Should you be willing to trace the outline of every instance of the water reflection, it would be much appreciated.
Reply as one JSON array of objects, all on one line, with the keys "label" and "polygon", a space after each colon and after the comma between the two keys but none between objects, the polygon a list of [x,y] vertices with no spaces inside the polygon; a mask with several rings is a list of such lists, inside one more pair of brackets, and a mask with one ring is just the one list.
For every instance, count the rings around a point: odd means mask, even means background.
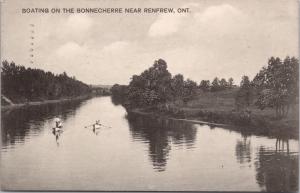
[{"label": "water reflection", "polygon": [[100,131],[100,130],[95,128],[94,126],[92,130],[95,135],[98,135]]},{"label": "water reflection", "polygon": [[249,163],[251,162],[251,156],[252,152],[251,145],[251,138],[248,136],[243,134],[242,139],[237,139],[235,150],[235,154],[237,159],[240,164]]},{"label": "water reflection", "polygon": [[56,143],[58,147],[60,143],[59,139],[61,135],[63,132],[62,130],[57,130],[59,131],[53,130],[52,132],[55,137]]},{"label": "water reflection", "polygon": [[256,178],[257,182],[261,188],[265,191],[272,192],[294,192],[298,191],[298,176],[299,178],[298,169],[298,152],[293,152],[295,153],[289,151],[289,141],[286,139],[281,139],[277,138],[275,145],[275,149],[268,149],[262,146],[258,149],[257,158],[255,163],[256,169]]},{"label": "water reflection", "polygon": [[149,150],[148,152],[154,168],[158,172],[165,171],[167,163],[171,149],[171,143],[178,147],[185,145],[187,149],[193,148],[195,142],[196,136],[197,131],[193,124],[187,123],[187,122],[156,118],[149,116],[145,116],[131,113],[127,115],[129,123],[130,130],[134,140],[139,140],[145,142],[149,144]]},{"label": "water reflection", "polygon": [[111,102],[115,105],[121,105],[125,100],[126,99],[122,97],[117,95],[112,95],[111,98]]},{"label": "water reflection", "polygon": [[56,104],[49,104],[34,106],[30,106],[17,109],[10,110],[8,111],[2,112],[1,121],[1,130],[2,128],[1,137],[3,148],[7,148],[10,144],[13,147],[17,143],[24,143],[25,137],[29,137],[32,136],[37,135],[41,132],[41,128],[44,128],[45,124],[51,124],[53,125],[49,125],[49,129],[54,126],[51,120],[56,116],[61,117],[61,120],[64,121],[71,116],[75,116],[76,111],[75,111],[78,107],[82,105],[83,101],[77,100]]},{"label": "water reflection", "polygon": [[[127,114],[122,106],[113,104],[108,97],[90,99],[85,102],[78,102],[66,104],[55,104],[16,110],[2,114],[2,143],[6,145],[1,150],[1,175],[3,184],[9,189],[24,190],[24,186],[37,190],[125,190],[157,190],[244,191],[293,191],[298,189],[298,162],[298,140],[287,140],[289,136],[276,139],[269,137],[256,136],[242,128],[238,129],[226,128],[222,126],[199,124],[195,125],[182,121],[169,120],[155,117],[132,114]],[[64,122],[64,133],[52,133],[53,120],[58,115]],[[93,129],[90,125],[100,118],[104,125],[99,129]]]},{"label": "water reflection", "polygon": [[289,140],[286,138],[277,138],[276,141],[276,146],[275,144],[276,148],[276,153],[277,151],[281,152],[280,151],[284,152],[286,149],[286,151],[289,155]]}]

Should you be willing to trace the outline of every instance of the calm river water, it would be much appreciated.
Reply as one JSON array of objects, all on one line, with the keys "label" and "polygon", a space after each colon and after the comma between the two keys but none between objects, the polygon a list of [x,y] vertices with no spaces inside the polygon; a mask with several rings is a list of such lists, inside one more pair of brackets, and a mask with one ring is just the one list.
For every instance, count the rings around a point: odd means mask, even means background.
[{"label": "calm river water", "polygon": [[[298,191],[298,140],[285,140],[245,134],[217,126],[213,127],[206,125],[192,124],[180,121],[160,120],[145,116],[128,115],[123,107],[112,102],[110,97],[100,97],[82,101],[75,101],[62,104],[53,104],[29,107],[8,112],[2,112],[1,143],[1,178],[2,188],[8,190],[162,190],[185,190],[238,191]],[[60,116],[64,124],[64,132],[57,136],[52,133],[53,121],[55,116]],[[94,131],[91,127],[84,128],[98,120],[112,128],[104,128]]]}]

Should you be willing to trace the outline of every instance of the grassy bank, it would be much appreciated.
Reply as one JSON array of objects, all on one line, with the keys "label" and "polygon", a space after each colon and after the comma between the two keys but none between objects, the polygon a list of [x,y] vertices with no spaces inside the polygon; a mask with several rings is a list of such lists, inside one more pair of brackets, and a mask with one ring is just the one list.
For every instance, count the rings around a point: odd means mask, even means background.
[{"label": "grassy bank", "polygon": [[286,117],[279,119],[275,117],[275,113],[273,109],[268,109],[260,110],[252,104],[247,109],[247,111],[236,111],[234,98],[237,91],[237,89],[233,89],[217,92],[200,92],[191,100],[185,103],[180,102],[171,104],[166,107],[152,107],[136,109],[130,109],[129,111],[137,113],[148,113],[155,114],[158,116],[164,116],[168,118],[173,118],[186,120],[194,122],[205,123],[209,123],[231,125],[231,128],[245,132],[261,135],[279,137],[298,138],[299,132],[299,124],[298,119],[299,115],[298,104],[292,107]]}]

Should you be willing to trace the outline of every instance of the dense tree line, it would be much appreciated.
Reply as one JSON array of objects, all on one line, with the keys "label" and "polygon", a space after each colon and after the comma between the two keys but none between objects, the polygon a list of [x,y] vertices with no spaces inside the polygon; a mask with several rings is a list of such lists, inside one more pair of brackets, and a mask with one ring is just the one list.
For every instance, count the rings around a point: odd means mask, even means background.
[{"label": "dense tree line", "polygon": [[227,80],[224,78],[219,79],[218,77],[215,77],[211,83],[210,82],[209,80],[202,80],[199,85],[199,87],[201,90],[206,92],[209,91],[213,92],[220,91],[233,88],[235,87],[233,78],[230,78]]},{"label": "dense tree line", "polygon": [[173,76],[170,73],[167,69],[167,64],[164,60],[160,59],[154,62],[153,66],[143,72],[139,75],[133,75],[130,82],[128,86],[120,85],[116,84],[112,87],[111,92],[115,99],[120,97],[116,96],[123,96],[122,100],[124,100],[124,96],[131,105],[140,106],[163,104],[167,102],[179,100],[185,102],[189,100],[194,97],[197,93],[199,89],[205,92],[212,91],[219,91],[232,88],[234,87],[233,80],[232,78],[229,78],[227,82],[223,77],[220,81],[216,76],[211,85],[209,80],[202,80],[198,86],[195,81],[188,79],[185,80],[183,74],[177,74]]},{"label": "dense tree line", "polygon": [[162,104],[172,101],[181,101],[185,102],[191,99],[196,96],[199,89],[205,92],[214,92],[232,88],[235,87],[234,83],[232,78],[229,78],[227,82],[223,77],[220,81],[218,77],[216,77],[211,84],[209,80],[202,80],[199,85],[195,81],[188,79],[185,80],[183,74],[177,74],[173,76],[170,73],[167,69],[167,64],[164,60],[160,59],[154,62],[153,66],[143,72],[139,75],[133,75],[130,82],[128,86],[121,85],[115,84],[111,89],[112,94],[115,99],[121,99],[123,102],[126,97],[127,102],[134,106],[149,106],[153,105]]},{"label": "dense tree line", "polygon": [[17,65],[13,62],[10,63],[3,60],[1,68],[2,69],[1,74],[1,90],[2,94],[16,102],[21,102],[38,100],[53,99],[57,99],[67,97],[72,97],[90,93],[91,90],[89,86],[75,79],[75,77],[69,77],[65,72],[61,74],[56,75],[51,72],[46,72],[42,70],[38,69],[26,68],[20,65]]},{"label": "dense tree line", "polygon": [[[262,110],[266,108],[273,108],[275,111],[277,117],[283,117],[287,115],[291,106],[292,105],[298,103],[299,83],[299,61],[294,57],[291,58],[287,56],[283,61],[277,57],[276,58],[272,57],[268,60],[268,64],[267,67],[263,67],[256,75],[252,81],[249,80],[248,76],[243,76],[240,86],[240,88],[237,93],[236,102],[238,109],[248,107],[253,103],[260,109]],[[256,96],[256,100],[254,100],[254,95]]]},{"label": "dense tree line", "polygon": [[189,79],[185,80],[183,75],[179,74],[172,76],[167,69],[167,64],[164,60],[160,59],[154,62],[153,66],[143,72],[139,75],[133,75],[128,86],[120,85],[114,85],[111,90],[113,96],[123,96],[123,101],[125,98],[127,102],[134,106],[151,106],[161,104],[178,100],[187,101],[193,98],[200,89],[204,92],[216,92],[228,89],[237,88],[235,100],[237,110],[248,110],[249,105],[256,105],[259,109],[270,108],[274,108],[277,116],[279,117],[286,116],[292,104],[298,103],[299,79],[299,61],[294,57],[286,57],[283,61],[279,58],[271,57],[268,62],[268,66],[262,68],[252,81],[250,80],[248,76],[243,76],[240,85],[236,86],[232,77],[227,80],[223,78],[219,79],[218,77],[214,78],[212,82],[208,80],[202,80],[198,86],[196,82]]}]

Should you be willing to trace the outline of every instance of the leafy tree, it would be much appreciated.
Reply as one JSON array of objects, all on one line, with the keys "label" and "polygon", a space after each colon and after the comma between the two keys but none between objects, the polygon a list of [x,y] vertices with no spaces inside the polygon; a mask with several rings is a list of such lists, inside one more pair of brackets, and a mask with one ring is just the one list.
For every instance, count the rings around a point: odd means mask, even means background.
[{"label": "leafy tree", "polygon": [[186,82],[185,80],[184,89],[184,100],[186,101],[190,99],[196,94],[197,88],[197,84],[196,82],[189,79],[188,78]]},{"label": "leafy tree", "polygon": [[134,75],[129,85],[128,99],[131,101],[131,105],[136,105],[140,106],[149,105],[154,105],[159,103],[163,103],[172,98],[171,81],[171,75],[167,69],[167,64],[164,60],[160,59],[154,62],[153,66],[141,73],[141,75]]},{"label": "leafy tree", "polygon": [[214,79],[211,86],[211,91],[217,91],[224,90],[228,88],[228,81],[227,83],[226,79],[222,78],[220,81],[218,77],[217,77],[215,78]]},{"label": "leafy tree", "polygon": [[253,84],[258,91],[259,96],[257,102],[256,100],[256,105],[261,109],[268,107],[274,108],[276,113],[276,117],[282,117],[287,115],[289,111],[291,105],[297,102],[298,98],[299,84],[298,86],[299,76],[299,63],[298,59],[294,58],[286,57],[283,61],[279,58],[271,57],[268,62],[268,66],[261,69],[259,73],[254,77]]},{"label": "leafy tree", "polygon": [[218,78],[216,78],[218,77],[214,78],[213,82],[212,80],[211,91],[216,91],[220,90],[220,82]]},{"label": "leafy tree", "polygon": [[184,95],[184,88],[185,84],[184,82],[184,78],[182,74],[178,74],[174,76],[171,81],[171,86],[173,93],[174,98],[182,98]]},{"label": "leafy tree", "polygon": [[228,86],[229,88],[233,88],[234,82],[234,81],[232,77],[231,76],[228,80]]},{"label": "leafy tree", "polygon": [[221,90],[225,90],[228,86],[228,84],[226,80],[227,79],[222,78],[220,81],[220,88]]},{"label": "leafy tree", "polygon": [[202,80],[200,83],[200,84],[199,88],[204,91],[209,91],[210,89],[210,81],[208,80]]},{"label": "leafy tree", "polygon": [[240,83],[240,87],[243,88],[250,88],[251,86],[250,82],[249,77],[244,75],[242,78],[241,82]]},{"label": "leafy tree", "polygon": [[240,88],[237,93],[236,96],[235,100],[236,104],[236,108],[239,110],[240,110],[246,107],[249,107],[252,102],[253,98],[252,89],[251,83],[248,76],[243,76],[241,81],[240,84]]},{"label": "leafy tree", "polygon": [[185,81],[183,75],[178,74],[173,77],[167,70],[167,64],[164,60],[160,59],[155,61],[153,65],[148,69],[144,71],[139,75],[133,75],[129,84],[127,88],[127,92],[119,92],[120,86],[116,85],[112,88],[112,95],[124,95],[127,100],[127,105],[133,107],[158,106],[164,106],[168,102],[177,100],[181,100],[185,101],[188,100],[196,94],[197,90],[197,83],[189,79]]}]

